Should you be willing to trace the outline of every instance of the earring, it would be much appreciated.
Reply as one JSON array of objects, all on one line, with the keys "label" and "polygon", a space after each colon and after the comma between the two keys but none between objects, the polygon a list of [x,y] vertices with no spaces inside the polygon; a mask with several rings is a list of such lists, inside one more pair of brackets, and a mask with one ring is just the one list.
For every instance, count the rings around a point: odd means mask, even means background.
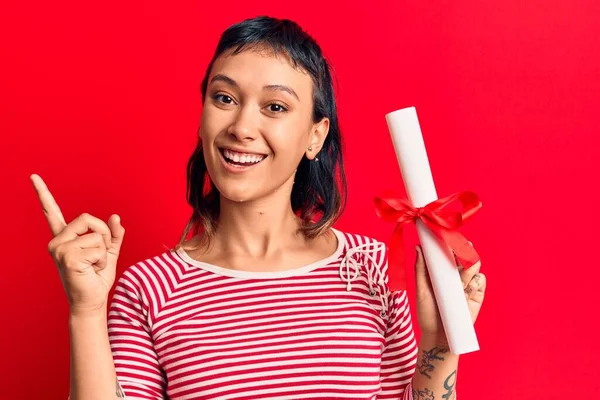
[{"label": "earring", "polygon": [[317,157],[315,157],[315,161],[318,162],[319,160],[319,158]]},{"label": "earring", "polygon": [[308,151],[312,151],[312,146],[309,146],[308,149]]}]

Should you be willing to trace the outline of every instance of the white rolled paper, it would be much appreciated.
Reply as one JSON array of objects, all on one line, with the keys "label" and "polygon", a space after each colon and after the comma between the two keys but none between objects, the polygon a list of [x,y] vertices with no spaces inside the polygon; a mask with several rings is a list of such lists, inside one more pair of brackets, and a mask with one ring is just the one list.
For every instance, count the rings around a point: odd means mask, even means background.
[{"label": "white rolled paper", "polygon": [[[428,269],[450,350],[454,354],[462,354],[479,350],[479,346],[460,277],[451,248],[439,240],[435,234],[428,229],[421,220],[417,218],[416,226]],[[422,207],[438,199],[415,107],[408,107],[386,114],[386,118],[409,201],[416,207]]]}]

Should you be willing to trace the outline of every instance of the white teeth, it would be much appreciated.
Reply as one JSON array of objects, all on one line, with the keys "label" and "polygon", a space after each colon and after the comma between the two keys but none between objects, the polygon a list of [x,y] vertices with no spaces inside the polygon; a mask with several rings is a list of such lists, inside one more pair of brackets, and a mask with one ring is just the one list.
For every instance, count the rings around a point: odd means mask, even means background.
[{"label": "white teeth", "polygon": [[227,149],[224,149],[223,153],[226,158],[232,161],[242,163],[257,163],[262,160],[266,156],[263,156],[252,154],[237,153]]}]

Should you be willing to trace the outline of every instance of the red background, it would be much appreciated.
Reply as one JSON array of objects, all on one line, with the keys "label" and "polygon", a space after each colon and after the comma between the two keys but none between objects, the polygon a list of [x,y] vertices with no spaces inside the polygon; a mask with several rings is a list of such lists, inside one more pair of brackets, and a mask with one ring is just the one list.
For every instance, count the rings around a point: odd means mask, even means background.
[{"label": "red background", "polygon": [[[3,234],[1,341],[3,345],[0,397],[15,399],[67,399],[69,375],[68,307],[61,283],[46,247],[51,235],[28,176],[35,172],[43,177],[69,221],[85,211],[105,220],[118,212],[127,231],[117,272],[176,243],[191,211],[185,203],[185,166],[194,146],[201,109],[199,85],[222,30],[234,22],[261,14],[294,19],[319,41],[338,73],[340,122],[345,136],[349,194],[348,210],[336,227],[386,240],[394,227],[376,218],[371,198],[385,188],[404,189],[384,117],[387,112],[414,105],[417,110],[439,196],[465,190],[476,191],[483,201],[483,209],[461,230],[477,247],[488,282],[486,300],[476,325],[481,351],[461,356],[457,388],[461,400],[598,398],[600,391],[597,309],[598,267],[595,255],[598,218],[597,200],[600,90],[600,3],[593,1],[462,1],[450,2],[383,1],[379,2],[267,2],[259,7],[246,1],[214,2],[56,2],[26,1],[0,5],[1,130],[0,165]],[[408,251],[417,241],[413,227],[408,231]],[[415,320],[413,280],[409,287]]]}]

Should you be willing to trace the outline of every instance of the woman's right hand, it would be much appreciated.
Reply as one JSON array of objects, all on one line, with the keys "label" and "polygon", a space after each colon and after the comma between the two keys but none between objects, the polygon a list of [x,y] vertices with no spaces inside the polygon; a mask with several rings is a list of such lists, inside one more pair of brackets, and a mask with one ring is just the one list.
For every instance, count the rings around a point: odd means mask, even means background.
[{"label": "woman's right hand", "polygon": [[39,197],[44,213],[52,231],[53,237],[48,244],[48,249],[56,265],[69,302],[71,315],[88,315],[106,311],[109,292],[115,280],[117,261],[125,231],[120,222],[120,217],[115,214],[111,215],[107,223],[85,212],[67,225],[56,202],[44,182],[38,174],[32,174],[30,178]]}]

